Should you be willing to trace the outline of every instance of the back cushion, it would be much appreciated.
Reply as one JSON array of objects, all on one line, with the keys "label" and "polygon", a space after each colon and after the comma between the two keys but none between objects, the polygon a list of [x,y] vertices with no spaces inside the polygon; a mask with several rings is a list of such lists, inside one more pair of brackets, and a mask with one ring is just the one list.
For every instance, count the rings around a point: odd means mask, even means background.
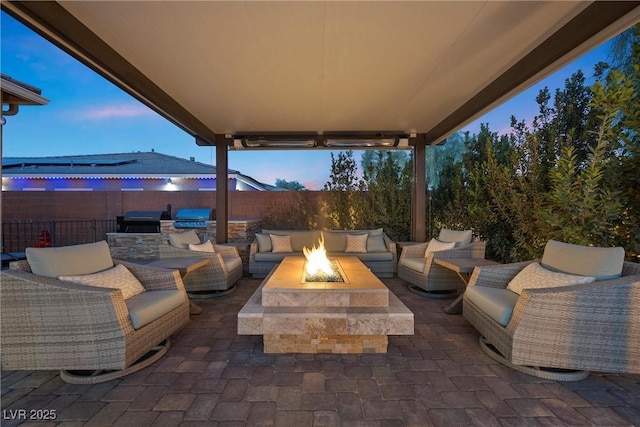
[{"label": "back cushion", "polygon": [[367,251],[372,252],[380,252],[387,251],[383,236],[383,228],[377,228],[379,229],[359,230],[323,230],[322,232],[325,238],[325,245],[328,252],[343,252],[346,250],[348,234],[367,234],[369,237],[367,243]]},{"label": "back cushion", "polygon": [[285,230],[269,230],[263,229],[262,232],[263,234],[284,235],[289,235],[291,238],[291,244],[293,251],[301,252],[304,246],[310,248],[314,245],[317,246],[320,235],[320,232],[315,230],[307,231]]},{"label": "back cushion", "polygon": [[446,229],[441,229],[438,239],[443,242],[456,242],[456,247],[470,243],[472,238],[472,230],[459,231]]},{"label": "back cushion", "polygon": [[190,230],[182,233],[173,233],[168,236],[170,244],[175,247],[184,249],[188,249],[189,244],[200,244],[201,242],[199,237],[194,230]]},{"label": "back cushion", "polygon": [[320,234],[318,231],[299,231],[290,233],[291,239],[291,243],[293,251],[302,251],[304,247],[310,248],[314,245],[317,245],[319,240]]},{"label": "back cushion", "polygon": [[326,250],[329,252],[344,252],[346,248],[347,233],[344,233],[332,231],[321,231],[324,237]]},{"label": "back cushion", "polygon": [[542,266],[551,270],[576,275],[596,277],[596,280],[604,280],[621,277],[625,253],[623,247],[593,247],[570,244],[553,240],[551,240],[546,244],[541,264]]},{"label": "back cushion", "polygon": [[114,266],[109,247],[106,241],[100,241],[100,242],[62,247],[48,248],[25,248],[26,256],[33,273],[39,275],[55,278],[59,276],[78,275],[91,274],[111,268]]},{"label": "back cushion", "polygon": [[271,240],[269,234],[267,234],[257,233],[255,236],[258,243],[258,252],[271,252],[272,250]]}]

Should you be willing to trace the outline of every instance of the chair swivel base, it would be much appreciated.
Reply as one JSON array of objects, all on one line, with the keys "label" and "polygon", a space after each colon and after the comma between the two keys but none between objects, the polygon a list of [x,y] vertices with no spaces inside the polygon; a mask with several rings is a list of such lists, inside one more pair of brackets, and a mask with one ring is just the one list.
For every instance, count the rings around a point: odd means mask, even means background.
[{"label": "chair swivel base", "polygon": [[558,381],[579,381],[589,377],[589,371],[550,368],[526,366],[513,364],[506,359],[485,338],[481,336],[479,339],[480,346],[487,355],[498,362],[514,370],[533,376],[544,379]]},{"label": "chair swivel base", "polygon": [[217,290],[195,291],[187,291],[187,293],[190,298],[199,299],[213,298],[220,297],[228,295],[232,293],[237,289],[235,284],[229,288],[225,290]]},{"label": "chair swivel base", "polygon": [[130,366],[121,370],[61,370],[60,375],[61,379],[66,382],[72,384],[97,384],[126,376],[142,369],[150,365],[162,357],[168,350],[170,346],[170,339],[168,338],[152,349]]},{"label": "chair swivel base", "polygon": [[411,284],[407,284],[409,290],[415,294],[425,297],[430,298],[441,299],[445,299],[454,298],[458,296],[458,290],[443,290],[427,291],[415,285]]}]

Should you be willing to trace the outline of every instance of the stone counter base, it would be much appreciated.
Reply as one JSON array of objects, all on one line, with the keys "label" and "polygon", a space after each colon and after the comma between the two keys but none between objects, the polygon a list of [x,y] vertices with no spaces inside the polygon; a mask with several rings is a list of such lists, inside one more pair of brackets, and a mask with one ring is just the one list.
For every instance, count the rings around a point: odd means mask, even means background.
[{"label": "stone counter base", "polygon": [[265,353],[324,353],[347,354],[374,353],[387,353],[388,337],[385,335],[320,335],[302,334],[298,335],[290,334],[265,334],[263,338]]}]

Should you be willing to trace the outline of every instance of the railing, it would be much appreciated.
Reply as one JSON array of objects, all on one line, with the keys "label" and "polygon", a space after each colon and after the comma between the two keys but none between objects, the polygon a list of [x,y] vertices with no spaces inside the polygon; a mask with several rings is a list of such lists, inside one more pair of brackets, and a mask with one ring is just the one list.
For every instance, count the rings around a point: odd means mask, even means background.
[{"label": "railing", "polygon": [[26,247],[53,247],[96,242],[102,240],[106,240],[106,233],[116,232],[116,220],[105,219],[105,220],[94,219],[90,220],[81,220],[21,221],[2,222],[2,253],[24,252]]}]

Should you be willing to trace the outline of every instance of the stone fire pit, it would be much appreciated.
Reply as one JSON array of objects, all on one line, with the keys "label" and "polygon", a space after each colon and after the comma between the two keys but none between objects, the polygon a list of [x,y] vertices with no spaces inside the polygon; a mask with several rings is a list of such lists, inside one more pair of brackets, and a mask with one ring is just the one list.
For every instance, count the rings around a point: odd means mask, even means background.
[{"label": "stone fire pit", "polygon": [[345,282],[305,282],[304,272],[305,257],[291,256],[285,258],[267,277],[238,314],[238,333],[242,335],[263,335],[265,353],[383,353],[387,351],[388,335],[412,335],[414,331],[413,313],[356,257],[342,257],[335,259],[340,265]]}]

